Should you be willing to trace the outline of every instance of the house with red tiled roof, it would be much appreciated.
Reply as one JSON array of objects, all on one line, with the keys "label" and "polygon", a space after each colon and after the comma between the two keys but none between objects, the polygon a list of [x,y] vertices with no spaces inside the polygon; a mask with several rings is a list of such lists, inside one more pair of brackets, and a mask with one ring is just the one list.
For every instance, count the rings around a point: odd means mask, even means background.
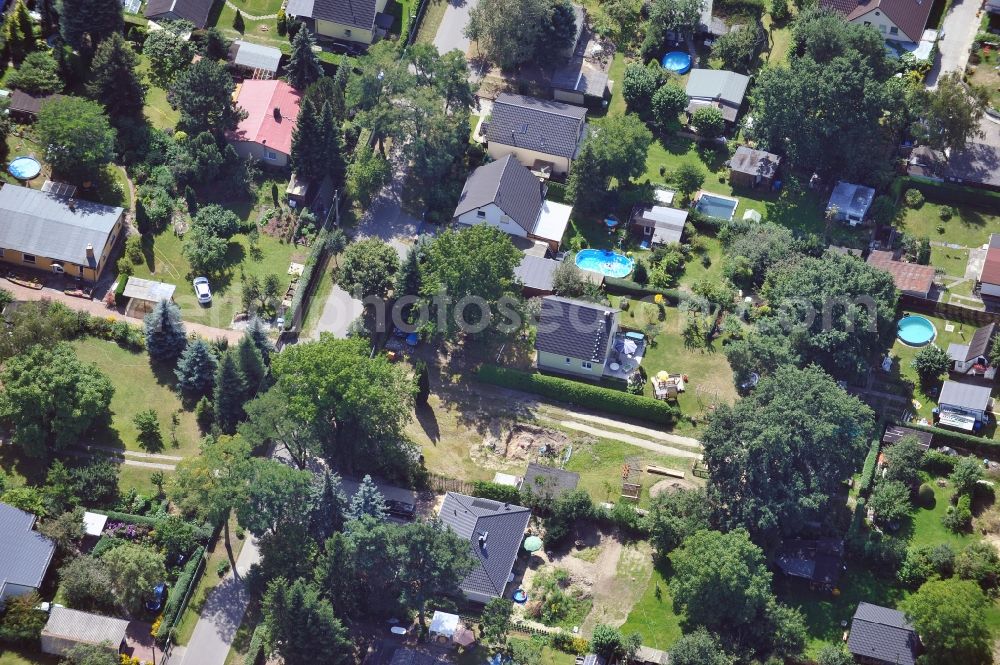
[{"label": "house with red tiled roof", "polygon": [[989,297],[1000,298],[1000,234],[992,234],[989,241],[985,258],[979,277],[980,285],[980,295]]},{"label": "house with red tiled roof", "polygon": [[927,22],[934,0],[820,0],[820,6],[836,11],[844,15],[849,22],[864,25],[870,25],[880,32],[885,39],[890,41],[919,43]]},{"label": "house with red tiled roof", "polygon": [[892,251],[873,250],[867,260],[868,264],[886,271],[892,275],[896,288],[902,293],[927,299],[934,287],[935,267],[901,261],[896,258]]},{"label": "house with red tiled roof", "polygon": [[282,80],[247,80],[239,85],[235,93],[237,105],[246,112],[246,118],[241,121],[235,131],[230,132],[227,137],[241,157],[251,157],[266,164],[281,167],[287,165],[291,151],[292,139],[300,104],[300,93]]}]

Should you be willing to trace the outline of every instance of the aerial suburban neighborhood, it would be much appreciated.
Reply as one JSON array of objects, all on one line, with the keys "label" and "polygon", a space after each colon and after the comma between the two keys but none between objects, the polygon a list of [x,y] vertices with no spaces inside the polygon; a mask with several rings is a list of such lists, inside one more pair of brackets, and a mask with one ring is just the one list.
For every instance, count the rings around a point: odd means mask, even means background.
[{"label": "aerial suburban neighborhood", "polygon": [[4,0],[0,46],[0,665],[987,665],[1000,657],[1000,0]]}]

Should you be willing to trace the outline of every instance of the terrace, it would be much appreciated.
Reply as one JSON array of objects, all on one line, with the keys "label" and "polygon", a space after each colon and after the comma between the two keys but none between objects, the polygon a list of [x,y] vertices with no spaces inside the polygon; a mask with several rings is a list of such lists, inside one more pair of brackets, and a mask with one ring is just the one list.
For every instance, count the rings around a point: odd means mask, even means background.
[{"label": "terrace", "polygon": [[642,333],[636,332],[619,331],[614,338],[608,360],[609,361],[604,375],[617,379],[626,380],[639,368],[646,353],[646,338]]}]

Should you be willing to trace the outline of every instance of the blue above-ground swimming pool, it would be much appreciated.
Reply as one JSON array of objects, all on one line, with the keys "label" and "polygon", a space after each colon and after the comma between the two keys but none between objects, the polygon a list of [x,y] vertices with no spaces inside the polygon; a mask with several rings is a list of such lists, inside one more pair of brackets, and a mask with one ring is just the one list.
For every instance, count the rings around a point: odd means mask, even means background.
[{"label": "blue above-ground swimming pool", "polygon": [[673,51],[665,54],[660,61],[663,68],[678,74],[685,74],[691,69],[692,63],[692,59],[689,54],[681,51]]},{"label": "blue above-ground swimming pool", "polygon": [[634,260],[624,255],[609,250],[585,249],[576,254],[575,263],[580,269],[599,273],[611,278],[623,278],[630,274],[634,267]]},{"label": "blue above-ground swimming pool", "polygon": [[912,315],[908,315],[901,318],[897,325],[897,336],[899,340],[908,345],[917,347],[926,345],[935,339],[936,335],[936,330],[932,322],[922,316]]},{"label": "blue above-ground swimming pool", "polygon": [[706,193],[702,193],[696,205],[696,209],[703,214],[712,217],[728,221],[733,219],[738,203],[738,199]]},{"label": "blue above-ground swimming pool", "polygon": [[41,168],[41,164],[35,159],[31,157],[24,156],[18,157],[11,161],[8,167],[8,172],[14,177],[20,180],[29,180],[39,175]]}]

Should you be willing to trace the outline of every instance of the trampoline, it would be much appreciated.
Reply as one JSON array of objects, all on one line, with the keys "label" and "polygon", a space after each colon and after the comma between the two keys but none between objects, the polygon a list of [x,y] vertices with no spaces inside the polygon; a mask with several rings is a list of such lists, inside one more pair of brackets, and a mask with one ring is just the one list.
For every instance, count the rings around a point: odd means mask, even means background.
[{"label": "trampoline", "polygon": [[660,61],[663,68],[680,75],[687,73],[691,69],[692,63],[692,59],[689,54],[681,51],[672,51],[665,54]]},{"label": "trampoline", "polygon": [[38,176],[41,170],[41,165],[38,160],[31,157],[24,156],[18,157],[11,161],[8,167],[8,171],[11,175],[19,180],[29,180]]}]

